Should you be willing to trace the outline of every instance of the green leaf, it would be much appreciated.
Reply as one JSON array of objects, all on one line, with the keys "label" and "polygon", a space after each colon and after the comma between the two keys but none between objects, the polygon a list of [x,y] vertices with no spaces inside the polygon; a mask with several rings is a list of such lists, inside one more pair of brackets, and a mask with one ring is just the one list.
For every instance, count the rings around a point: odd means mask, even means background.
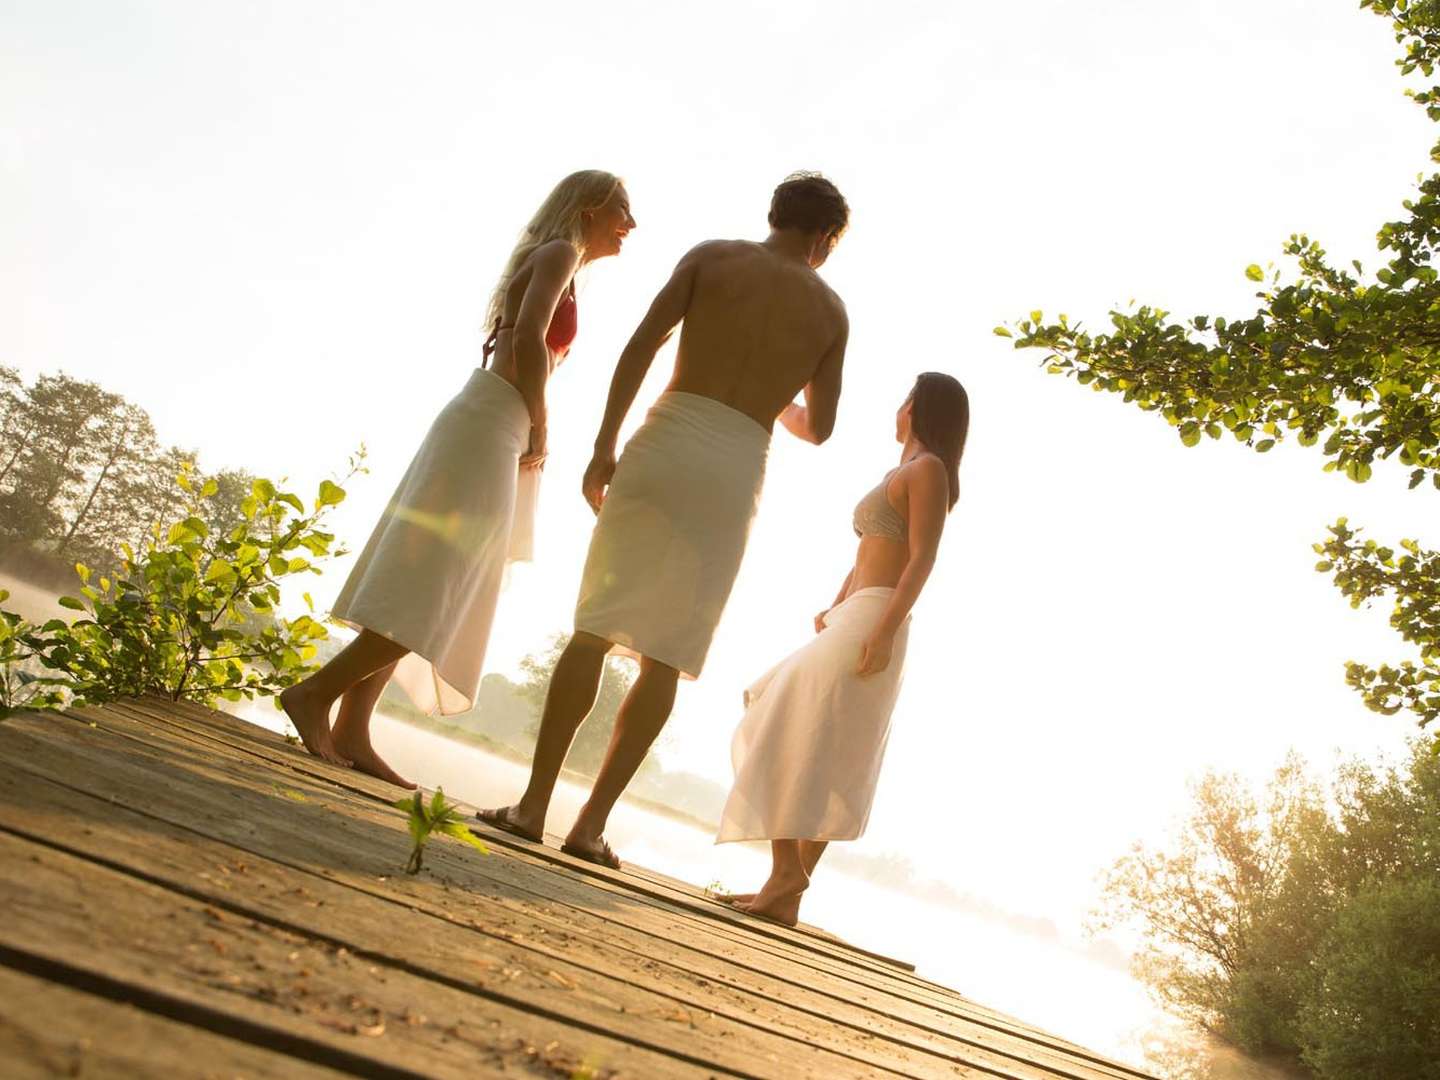
[{"label": "green leaf", "polygon": [[259,502],[268,502],[272,500],[277,492],[273,483],[267,479],[257,478],[252,483],[251,489],[253,497]]},{"label": "green leaf", "polygon": [[338,485],[328,480],[323,480],[320,485],[316,504],[316,508],[337,505],[343,501],[347,493]]},{"label": "green leaf", "polygon": [[83,611],[87,610],[82,601],[74,597],[68,596],[61,596],[57,602],[60,606],[72,610]]},{"label": "green leaf", "polygon": [[462,822],[451,822],[441,826],[440,831],[445,834],[461,841],[477,849],[483,854],[489,854],[488,846],[470,830],[469,826]]},{"label": "green leaf", "polygon": [[213,497],[218,494],[219,488],[218,482],[212,478],[205,481],[200,493],[202,497],[207,498]]},{"label": "green leaf", "polygon": [[1254,448],[1257,452],[1264,453],[1268,452],[1274,447],[1276,440],[1272,438],[1267,438],[1256,443]]},{"label": "green leaf", "polygon": [[1263,280],[1264,273],[1261,267],[1257,264],[1250,264],[1246,269],[1245,274],[1249,280],[1258,282]]},{"label": "green leaf", "polygon": [[230,564],[222,560],[216,559],[209,567],[203,579],[204,583],[211,584],[234,579],[237,575],[235,568]]},{"label": "green leaf", "polygon": [[1013,338],[1012,332],[1007,327],[1003,326],[997,326],[992,330],[995,335],[1007,338]]}]

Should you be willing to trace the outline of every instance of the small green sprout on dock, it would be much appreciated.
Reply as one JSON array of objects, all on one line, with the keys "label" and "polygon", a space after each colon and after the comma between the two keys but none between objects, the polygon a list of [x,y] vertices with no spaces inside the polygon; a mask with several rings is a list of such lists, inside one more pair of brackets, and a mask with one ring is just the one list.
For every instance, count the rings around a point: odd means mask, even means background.
[{"label": "small green sprout on dock", "polygon": [[446,801],[442,789],[436,789],[427,808],[422,793],[417,790],[411,798],[403,798],[393,804],[396,808],[408,812],[408,827],[414,845],[405,869],[408,874],[417,874],[422,866],[423,849],[432,832],[443,833],[477,848],[482,854],[488,854],[488,848],[470,829],[453,804]]}]

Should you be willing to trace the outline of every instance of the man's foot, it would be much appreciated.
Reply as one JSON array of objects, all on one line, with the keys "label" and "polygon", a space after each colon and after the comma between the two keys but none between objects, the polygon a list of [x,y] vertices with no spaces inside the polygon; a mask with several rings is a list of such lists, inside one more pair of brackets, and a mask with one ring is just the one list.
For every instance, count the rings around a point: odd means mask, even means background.
[{"label": "man's foot", "polygon": [[349,759],[354,769],[408,790],[414,790],[417,785],[396,773],[374,750],[370,743],[367,735],[348,736],[338,724],[333,734],[333,741],[338,751]]},{"label": "man's foot", "polygon": [[712,894],[712,898],[720,902],[731,906],[735,906],[752,903],[756,898],[757,894],[753,893],[743,893],[739,894],[723,893]]},{"label": "man's foot", "polygon": [[342,766],[350,766],[351,762],[340,754],[333,743],[329,723],[328,708],[307,691],[303,682],[284,689],[279,696],[280,704],[294,726],[306,748],[310,753],[327,761]]},{"label": "man's foot", "polygon": [[479,809],[475,816],[484,823],[499,830],[535,843],[543,843],[543,821],[537,824],[522,814],[518,806],[507,806],[494,809]]},{"label": "man's foot", "polygon": [[573,838],[573,834],[561,847],[561,852],[586,861],[615,870],[621,869],[621,862],[602,836],[591,839]]},{"label": "man's foot", "polygon": [[792,927],[797,924],[800,901],[809,883],[808,877],[789,878],[772,876],[755,896],[746,903],[735,903],[736,908],[744,913],[772,920]]}]

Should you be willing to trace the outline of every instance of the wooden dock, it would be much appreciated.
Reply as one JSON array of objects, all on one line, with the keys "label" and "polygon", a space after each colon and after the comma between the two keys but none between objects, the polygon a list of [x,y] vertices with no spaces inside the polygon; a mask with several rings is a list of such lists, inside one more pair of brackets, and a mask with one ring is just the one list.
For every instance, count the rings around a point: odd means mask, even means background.
[{"label": "wooden dock", "polygon": [[809,928],[789,929],[740,916],[683,883],[634,867],[615,873],[486,829],[487,856],[443,836],[431,840],[420,876],[402,873],[410,843],[396,788],[309,757],[279,736],[219,712],[149,699],[97,709],[13,716],[0,723],[0,1066],[5,1077],[448,1077],[531,1076],[577,1078],[755,1077],[978,1077],[1134,1080],[1148,1076],[975,1003],[909,969]]}]

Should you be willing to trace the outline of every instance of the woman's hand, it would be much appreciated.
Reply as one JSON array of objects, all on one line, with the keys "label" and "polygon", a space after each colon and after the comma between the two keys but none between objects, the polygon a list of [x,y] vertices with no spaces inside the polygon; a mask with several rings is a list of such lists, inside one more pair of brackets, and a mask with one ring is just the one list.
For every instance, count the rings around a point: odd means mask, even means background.
[{"label": "woman's hand", "polygon": [[616,461],[613,452],[604,452],[597,450],[586,468],[582,482],[582,494],[595,513],[599,513],[607,489],[613,477],[616,467]]},{"label": "woman's hand", "polygon": [[856,673],[862,677],[880,673],[886,670],[890,664],[893,647],[893,633],[875,632],[864,643]]},{"label": "woman's hand", "polygon": [[827,608],[814,616],[814,624],[815,632],[818,634],[824,630],[826,625],[825,620],[831,609]]},{"label": "woman's hand", "polygon": [[542,468],[548,455],[547,444],[547,431],[545,425],[532,425],[531,429],[529,446],[527,450],[521,457],[519,463],[522,468]]}]

